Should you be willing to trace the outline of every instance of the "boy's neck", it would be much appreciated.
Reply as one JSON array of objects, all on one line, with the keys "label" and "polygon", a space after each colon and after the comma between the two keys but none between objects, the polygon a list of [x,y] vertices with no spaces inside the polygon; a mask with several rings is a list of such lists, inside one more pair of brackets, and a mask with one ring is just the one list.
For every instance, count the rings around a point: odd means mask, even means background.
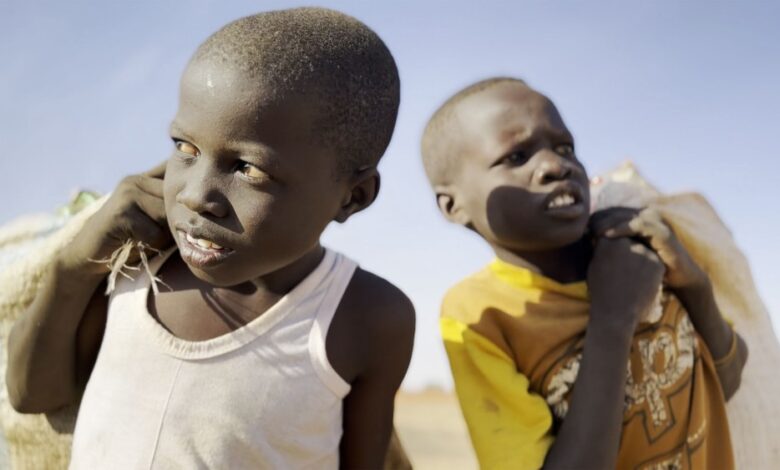
[{"label": "boy's neck", "polygon": [[281,296],[287,293],[300,283],[305,278],[318,266],[324,257],[325,250],[319,243],[298,259],[286,266],[266,275],[253,279],[251,282],[257,290]]},{"label": "boy's neck", "polygon": [[502,247],[494,246],[494,252],[499,259],[510,264],[524,268],[554,280],[561,283],[567,283],[585,280],[587,276],[587,269],[592,253],[592,246],[588,237],[583,237],[574,243],[563,247],[542,251],[513,251]]}]

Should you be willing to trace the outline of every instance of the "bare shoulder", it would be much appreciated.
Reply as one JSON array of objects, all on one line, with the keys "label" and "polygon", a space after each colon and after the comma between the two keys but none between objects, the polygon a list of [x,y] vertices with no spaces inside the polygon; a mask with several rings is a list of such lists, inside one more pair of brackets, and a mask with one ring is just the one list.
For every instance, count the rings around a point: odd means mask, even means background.
[{"label": "bare shoulder", "polygon": [[329,359],[336,371],[349,383],[366,371],[375,367],[402,369],[401,376],[405,373],[411,354],[415,328],[415,312],[412,302],[400,289],[388,281],[368,271],[357,268],[337,310],[327,337],[327,351]]},{"label": "bare shoulder", "polygon": [[367,323],[366,326],[383,328],[388,327],[402,330],[414,327],[414,307],[409,298],[397,287],[388,281],[368,271],[358,268],[355,273],[342,301],[347,308],[353,309],[363,317]]}]

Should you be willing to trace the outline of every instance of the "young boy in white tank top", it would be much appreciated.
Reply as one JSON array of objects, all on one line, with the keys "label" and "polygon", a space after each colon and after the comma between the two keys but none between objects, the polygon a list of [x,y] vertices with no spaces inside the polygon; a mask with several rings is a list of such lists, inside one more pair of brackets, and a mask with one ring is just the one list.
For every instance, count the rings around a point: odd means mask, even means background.
[{"label": "young boy in white tank top", "polygon": [[[199,47],[182,76],[179,108],[170,128],[175,149],[167,163],[147,173],[125,178],[67,251],[60,254],[28,312],[15,324],[9,339],[8,391],[11,403],[21,412],[46,412],[82,400],[75,430],[71,468],[381,468],[392,428],[393,399],[408,366],[413,342],[414,310],[406,296],[387,281],[357,267],[350,259],[320,246],[319,237],[330,221],[343,222],[373,202],[380,186],[377,165],[391,138],[399,103],[399,79],[393,58],[380,38],[360,21],[330,10],[307,8],[265,13],[237,20],[216,33]],[[120,281],[109,299],[103,295],[107,268],[91,261],[107,257],[129,238],[164,251],[151,262],[151,271],[164,282],[158,295],[150,294],[150,274]]]}]

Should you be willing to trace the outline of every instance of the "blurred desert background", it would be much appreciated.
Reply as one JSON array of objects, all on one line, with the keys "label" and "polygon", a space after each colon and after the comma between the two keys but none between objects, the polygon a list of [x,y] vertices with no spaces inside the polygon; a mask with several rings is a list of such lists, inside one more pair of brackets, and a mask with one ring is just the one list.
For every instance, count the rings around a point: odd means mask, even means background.
[{"label": "blurred desert background", "polygon": [[396,399],[395,424],[400,439],[415,469],[437,469],[458,470],[477,469],[477,462],[469,440],[467,430],[457,403],[457,399],[453,393],[438,389],[431,389],[417,392],[400,392]]}]

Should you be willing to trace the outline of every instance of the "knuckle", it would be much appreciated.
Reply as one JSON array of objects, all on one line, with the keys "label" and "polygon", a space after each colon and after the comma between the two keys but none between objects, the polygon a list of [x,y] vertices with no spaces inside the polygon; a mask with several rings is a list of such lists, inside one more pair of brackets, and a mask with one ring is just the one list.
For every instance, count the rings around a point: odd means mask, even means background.
[{"label": "knuckle", "polygon": [[660,212],[655,208],[649,207],[650,208],[646,208],[643,212],[648,219],[654,221],[654,222],[663,223],[663,218]]},{"label": "knuckle", "polygon": [[139,177],[138,175],[128,175],[123,178],[120,182],[120,186],[125,187],[132,187],[136,186],[138,181]]},{"label": "knuckle", "polygon": [[122,179],[115,192],[117,197],[124,199],[133,199],[137,191],[137,181],[135,176],[128,176]]}]

